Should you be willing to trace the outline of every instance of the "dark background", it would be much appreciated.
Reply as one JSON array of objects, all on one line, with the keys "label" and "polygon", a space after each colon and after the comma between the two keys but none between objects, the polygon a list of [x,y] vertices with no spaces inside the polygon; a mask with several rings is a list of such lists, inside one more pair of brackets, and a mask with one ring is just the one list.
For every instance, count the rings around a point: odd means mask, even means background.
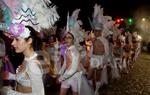
[{"label": "dark background", "polygon": [[93,7],[95,4],[96,3],[100,4],[104,9],[104,15],[109,15],[113,17],[114,18],[119,17],[123,18],[132,17],[134,16],[134,14],[137,10],[142,8],[144,10],[150,11],[150,1],[148,0],[50,0],[58,7],[57,9],[60,16],[60,20],[59,23],[58,23],[60,27],[64,26],[66,23],[67,11],[68,13],[68,10],[71,15],[72,11],[78,8],[82,9],[81,10],[80,15],[79,13],[79,18],[83,21],[84,25],[83,24],[84,28],[86,28],[90,27],[89,25],[88,18],[89,18],[93,19],[91,18],[93,11]]}]

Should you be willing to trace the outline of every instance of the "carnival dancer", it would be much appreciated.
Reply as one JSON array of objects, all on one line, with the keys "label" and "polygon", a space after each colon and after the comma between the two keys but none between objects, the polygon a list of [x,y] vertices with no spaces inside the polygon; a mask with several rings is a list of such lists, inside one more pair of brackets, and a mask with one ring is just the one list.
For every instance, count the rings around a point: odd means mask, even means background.
[{"label": "carnival dancer", "polygon": [[50,56],[46,50],[46,42],[42,42],[41,50],[35,51],[38,55],[37,56],[37,60],[39,60],[41,64],[40,64],[42,68],[43,75],[43,79],[44,85],[45,88],[50,86],[52,82],[51,80],[50,82],[50,77],[54,75],[55,74],[51,73],[51,69],[52,67],[50,59]]},{"label": "carnival dancer", "polygon": [[[103,26],[104,28],[102,32],[102,37],[101,35],[100,39],[104,45],[105,51],[103,63],[104,64],[103,67],[102,73],[101,84],[103,85],[107,85],[108,83],[108,75],[107,71],[108,71],[107,67],[109,66],[108,63],[113,61],[113,57],[112,59],[111,56],[112,54],[111,49],[112,49],[111,45],[114,45],[112,43],[110,44],[107,38],[111,37],[111,35],[114,35],[114,30],[113,32],[114,26],[114,21],[113,21],[111,16],[103,16]],[[113,67],[115,67],[114,64],[111,63],[112,71],[112,75],[118,75],[118,72],[116,68]],[[117,34],[116,32],[115,34]],[[111,59],[112,61],[110,61]]]},{"label": "carnival dancer", "polygon": [[[95,89],[95,95],[98,95],[99,93],[99,91],[98,91],[101,85],[109,83],[107,81],[107,65],[108,49],[108,43],[105,37],[104,36],[105,34],[106,36],[109,31],[105,31],[105,32],[103,35],[102,32],[103,34],[104,24],[108,25],[105,23],[107,22],[104,16],[103,15],[103,8],[99,7],[101,6],[96,4],[94,7],[93,22],[91,23],[91,27],[92,26],[95,37],[96,38],[92,41],[93,47],[92,55],[90,61],[90,65],[91,63],[90,68],[91,68],[89,76],[94,75],[93,77],[94,81],[94,84],[93,85]],[[105,62],[105,66],[104,64]]]},{"label": "carnival dancer", "polygon": [[136,60],[138,57],[141,51],[141,43],[142,39],[140,35],[135,31],[132,33],[132,60],[133,62],[136,61]]},{"label": "carnival dancer", "polygon": [[120,37],[120,35],[118,35],[114,42],[113,51],[113,55],[116,63],[117,69],[118,67],[120,74],[122,70],[122,61],[123,49]]},{"label": "carnival dancer", "polygon": [[103,65],[103,62],[105,51],[104,45],[100,39],[101,33],[101,29],[99,29],[95,28],[94,33],[96,36],[94,37],[96,37],[94,42],[93,43],[93,53],[91,57],[91,67],[94,71],[95,72],[94,76],[95,74],[94,78],[96,86],[95,91],[95,95],[99,95],[97,94],[99,89],[101,85],[101,77]]},{"label": "carnival dancer", "polygon": [[127,32],[125,38],[126,36],[125,41],[125,43],[123,47],[123,56],[122,60],[123,64],[124,73],[128,73],[129,72],[129,68],[131,55],[131,40],[129,38],[130,34],[128,33],[127,35]]},{"label": "carnival dancer", "polygon": [[[16,89],[14,90],[10,88],[12,87],[4,87],[2,90],[2,95],[23,95],[23,93],[29,95],[45,95],[44,92],[44,90],[42,76],[43,75],[41,70],[38,65],[39,64],[40,64],[38,60],[36,60],[37,54],[37,52],[36,54],[32,45],[33,44],[34,44],[35,39],[31,38],[33,37],[35,38],[35,31],[33,31],[33,28],[27,26],[25,27],[21,27],[25,30],[21,32],[23,33],[19,35],[14,35],[14,39],[12,43],[12,46],[16,49],[14,50],[18,53],[22,52],[24,55],[25,56],[24,61],[18,68],[15,75],[9,72],[5,72],[4,74],[5,74],[3,78],[6,79],[12,80],[16,80],[17,82]],[[19,30],[13,30],[16,32]],[[17,25],[16,27],[18,27]],[[13,31],[12,32],[13,34]]]},{"label": "carnival dancer", "polygon": [[[80,61],[79,56],[79,52],[78,52],[73,44],[73,40],[74,38],[72,34],[68,32],[65,37],[65,39],[67,47],[64,61],[63,66],[60,72],[61,72],[59,79],[60,83],[61,81],[61,86],[60,95],[66,95],[68,87],[69,89],[70,87],[71,86],[73,93],[73,95],[78,95],[78,83],[79,71],[80,73],[79,69],[79,65]],[[63,70],[65,71],[62,71]]]},{"label": "carnival dancer", "polygon": [[[40,32],[42,28],[47,28],[52,27],[52,26],[58,18],[58,16],[54,6],[52,7],[48,7],[47,4],[51,4],[51,2],[50,1],[42,0],[32,0],[32,2],[29,0],[21,1],[23,0],[15,0],[13,1],[9,0],[5,0],[3,1],[2,1],[4,5],[4,13],[8,13],[3,15],[8,16],[6,17],[11,16],[8,18],[12,19],[9,21],[5,21],[3,29],[7,31],[9,33],[13,40],[11,44],[14,48],[16,53],[23,53],[24,57],[23,63],[17,68],[16,73],[17,74],[13,74],[9,72],[5,72],[3,76],[3,79],[15,80],[16,82],[16,89],[12,89],[10,86],[6,86],[1,89],[1,91],[2,95],[45,95],[43,81],[43,69],[41,64],[37,57],[38,54],[34,51],[39,48],[37,47],[41,45],[37,44],[40,43],[39,31]],[[9,9],[10,10],[5,10],[5,9]]]},{"label": "carnival dancer", "polygon": [[61,81],[61,87],[60,94],[58,95],[66,95],[69,88],[71,87],[73,95],[93,95],[93,93],[92,88],[88,85],[88,81],[85,76],[82,76],[82,67],[80,61],[80,54],[73,43],[74,36],[70,33],[67,33],[65,37],[65,39],[67,47],[65,52],[65,56],[63,65],[60,71],[60,77],[58,79],[60,83]]},{"label": "carnival dancer", "polygon": [[60,74],[58,81],[61,82],[61,86],[60,93],[59,95],[66,95],[69,88],[71,87],[73,95],[93,95],[92,90],[88,84],[87,81],[86,77],[84,76],[83,75],[81,60],[81,59],[78,46],[80,44],[77,42],[80,42],[78,38],[83,37],[79,36],[79,35],[81,31],[79,31],[80,27],[79,28],[80,23],[78,23],[78,20],[77,20],[80,9],[78,9],[74,11],[70,19],[69,15],[68,13],[67,19],[67,23],[65,35],[64,37],[65,39],[66,48],[64,58],[64,62],[59,74]]},{"label": "carnival dancer", "polygon": [[47,53],[48,52],[50,56],[51,66],[51,76],[54,78],[56,78],[58,73],[59,73],[59,69],[60,70],[62,65],[61,62],[61,54],[60,49],[61,51],[60,46],[60,41],[59,43],[58,39],[55,34],[52,34],[48,40],[48,46],[46,48]]},{"label": "carnival dancer", "polygon": [[95,38],[95,36],[93,32],[92,31],[90,32],[89,33],[86,38],[85,41],[85,46],[86,50],[85,57],[85,62],[84,67],[86,70],[87,74],[91,73],[90,72],[90,61],[93,51],[93,42]]}]

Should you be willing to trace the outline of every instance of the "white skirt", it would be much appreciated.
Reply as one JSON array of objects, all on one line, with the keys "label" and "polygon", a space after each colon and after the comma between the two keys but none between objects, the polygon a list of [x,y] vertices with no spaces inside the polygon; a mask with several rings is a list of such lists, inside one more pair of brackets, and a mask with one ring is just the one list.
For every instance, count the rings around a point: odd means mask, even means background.
[{"label": "white skirt", "polygon": [[79,90],[78,91],[79,95],[94,95],[94,90],[92,86],[91,88],[91,86],[88,82],[87,78],[81,73],[80,79],[78,85],[79,83],[79,88],[78,86]]},{"label": "white skirt", "polygon": [[104,55],[92,55],[90,61],[90,67],[93,68],[97,68],[102,67],[103,63]]}]

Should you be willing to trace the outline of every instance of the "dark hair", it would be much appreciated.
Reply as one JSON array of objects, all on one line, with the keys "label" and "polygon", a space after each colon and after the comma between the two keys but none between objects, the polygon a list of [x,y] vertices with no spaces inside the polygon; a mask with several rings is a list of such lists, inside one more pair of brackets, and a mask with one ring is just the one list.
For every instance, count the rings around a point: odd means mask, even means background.
[{"label": "dark hair", "polygon": [[31,35],[27,38],[24,39],[27,40],[30,38],[32,38],[32,46],[35,51],[38,50],[40,50],[42,45],[42,41],[40,37],[40,33],[38,33],[35,29],[30,26],[24,26],[27,28],[31,31],[30,34]]},{"label": "dark hair", "polygon": [[129,39],[128,38],[130,37],[126,37],[125,39],[125,43],[128,44],[129,44]]},{"label": "dark hair", "polygon": [[84,41],[80,42],[79,44],[82,46],[86,45],[85,39]]}]

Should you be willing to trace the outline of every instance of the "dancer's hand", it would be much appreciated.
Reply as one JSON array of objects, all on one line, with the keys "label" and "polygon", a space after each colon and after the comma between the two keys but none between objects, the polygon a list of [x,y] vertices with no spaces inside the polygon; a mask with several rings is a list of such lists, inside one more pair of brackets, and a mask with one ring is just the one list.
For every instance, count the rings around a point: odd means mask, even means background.
[{"label": "dancer's hand", "polygon": [[10,62],[9,61],[8,55],[7,55],[3,57],[2,60],[4,63]]},{"label": "dancer's hand", "polygon": [[17,70],[15,71],[20,72],[26,71],[25,70],[25,65],[24,64],[20,64],[22,65],[18,66]]},{"label": "dancer's hand", "polygon": [[56,81],[57,84],[60,84],[61,82],[58,78]]},{"label": "dancer's hand", "polygon": [[62,80],[63,81],[61,76],[59,75],[58,74],[56,81],[57,84],[61,84]]}]

